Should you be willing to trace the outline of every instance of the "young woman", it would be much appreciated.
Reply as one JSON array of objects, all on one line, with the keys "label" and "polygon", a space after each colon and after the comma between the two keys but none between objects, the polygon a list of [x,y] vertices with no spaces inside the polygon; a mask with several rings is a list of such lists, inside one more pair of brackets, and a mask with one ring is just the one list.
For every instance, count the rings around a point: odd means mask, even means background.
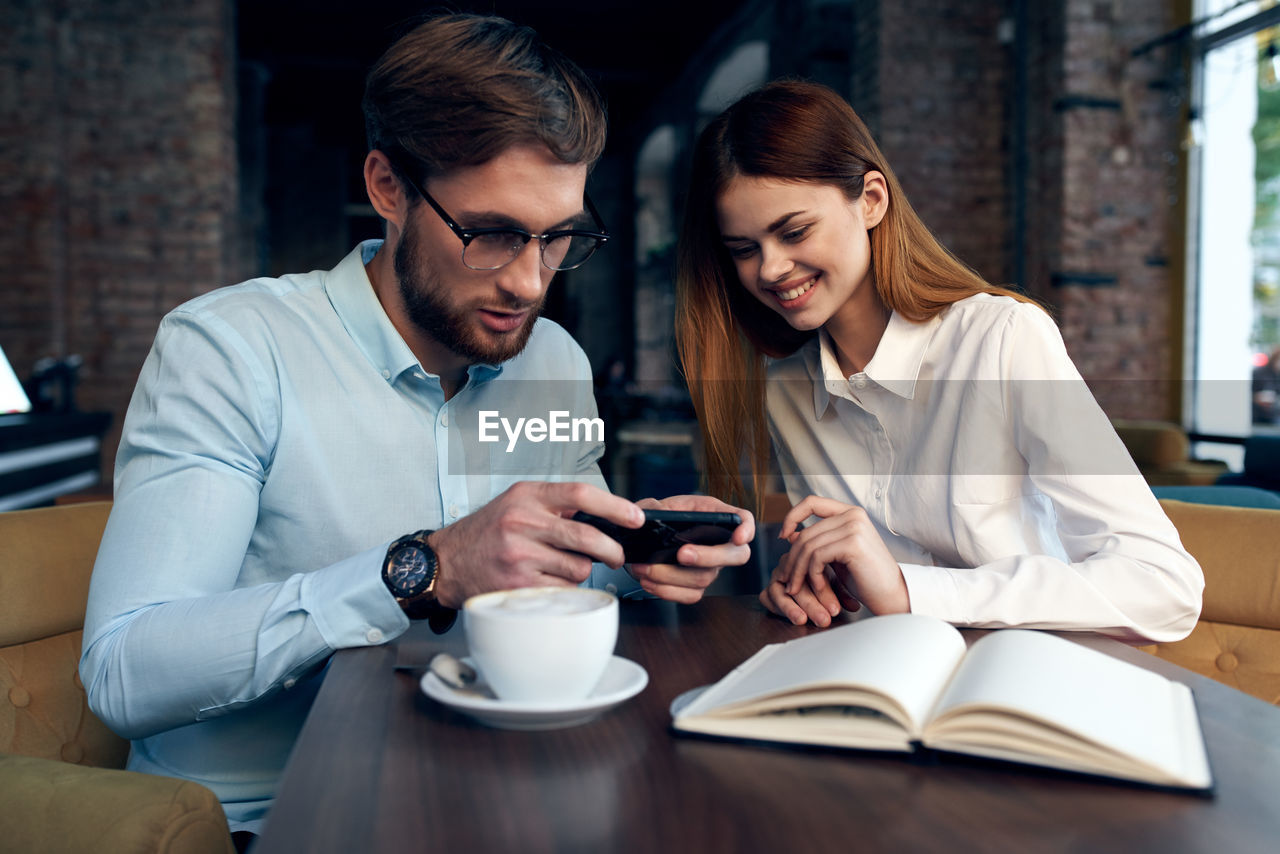
[{"label": "young woman", "polygon": [[[703,432],[710,491],[733,504],[762,496],[772,448],[793,505],[780,534],[792,543],[760,597],[765,607],[794,621],[827,625],[842,607],[932,614],[959,625],[1093,630],[1134,641],[1179,639],[1192,629],[1199,613],[1204,578],[1074,367],[1051,317],[1025,296],[987,283],[939,244],[914,212],[865,126],[845,101],[825,86],[778,81],[742,98],[704,129],[695,150],[679,260],[677,334],[681,357]],[[741,474],[744,451],[750,466],[750,485]]]}]

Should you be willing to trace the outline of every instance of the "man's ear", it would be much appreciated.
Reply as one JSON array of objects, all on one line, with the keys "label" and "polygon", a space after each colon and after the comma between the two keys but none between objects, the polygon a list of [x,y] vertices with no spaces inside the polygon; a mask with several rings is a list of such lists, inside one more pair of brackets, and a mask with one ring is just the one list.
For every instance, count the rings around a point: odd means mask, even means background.
[{"label": "man's ear", "polygon": [[402,231],[408,208],[408,204],[401,182],[396,176],[386,155],[379,150],[375,149],[370,151],[366,157],[363,173],[368,197],[373,208],[390,225],[394,225],[398,231]]},{"label": "man's ear", "polygon": [[870,230],[880,223],[887,212],[889,201],[889,194],[887,184],[883,174],[877,171],[869,171],[864,175],[862,196],[859,200],[863,207],[863,214],[866,228]]}]

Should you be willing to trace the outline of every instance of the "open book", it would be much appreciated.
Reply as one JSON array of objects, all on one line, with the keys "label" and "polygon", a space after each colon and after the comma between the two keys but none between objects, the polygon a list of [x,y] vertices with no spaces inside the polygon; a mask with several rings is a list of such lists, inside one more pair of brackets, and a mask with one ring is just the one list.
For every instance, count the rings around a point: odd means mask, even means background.
[{"label": "open book", "polygon": [[967,649],[960,631],[942,620],[920,615],[904,614],[874,617],[784,643],[766,646],[714,685],[678,698],[672,707],[676,730],[733,738],[909,752],[921,745],[929,748],[1179,788],[1210,790],[1212,779],[1192,692],[1185,685],[1060,637],[1031,630],[1005,629],[983,636]]}]

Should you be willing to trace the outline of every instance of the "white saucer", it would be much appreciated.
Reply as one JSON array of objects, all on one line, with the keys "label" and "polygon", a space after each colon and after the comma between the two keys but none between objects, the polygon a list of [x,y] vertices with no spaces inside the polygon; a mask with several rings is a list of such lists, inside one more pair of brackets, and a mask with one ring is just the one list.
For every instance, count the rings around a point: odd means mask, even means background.
[{"label": "white saucer", "polygon": [[[491,696],[478,696],[457,691],[429,671],[421,679],[420,688],[429,697],[455,710],[473,717],[484,724],[497,728],[521,730],[545,730],[569,727],[586,722],[637,694],[648,684],[648,674],[642,666],[620,656],[612,656],[599,684],[586,699],[567,704],[503,701]],[[481,677],[475,688],[488,694],[489,690]],[[469,658],[462,658],[463,663],[472,664]]]}]

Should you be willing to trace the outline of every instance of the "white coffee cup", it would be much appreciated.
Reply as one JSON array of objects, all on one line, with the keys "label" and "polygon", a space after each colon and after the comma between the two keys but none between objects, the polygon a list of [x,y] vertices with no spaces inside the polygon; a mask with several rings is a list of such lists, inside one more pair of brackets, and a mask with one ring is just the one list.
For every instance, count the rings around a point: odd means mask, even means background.
[{"label": "white coffee cup", "polygon": [[463,607],[465,630],[471,659],[497,697],[505,701],[556,704],[572,703],[586,698],[599,682],[615,649],[618,624],[618,600],[612,594],[598,590],[574,587],[541,587],[490,592],[468,598]]}]

